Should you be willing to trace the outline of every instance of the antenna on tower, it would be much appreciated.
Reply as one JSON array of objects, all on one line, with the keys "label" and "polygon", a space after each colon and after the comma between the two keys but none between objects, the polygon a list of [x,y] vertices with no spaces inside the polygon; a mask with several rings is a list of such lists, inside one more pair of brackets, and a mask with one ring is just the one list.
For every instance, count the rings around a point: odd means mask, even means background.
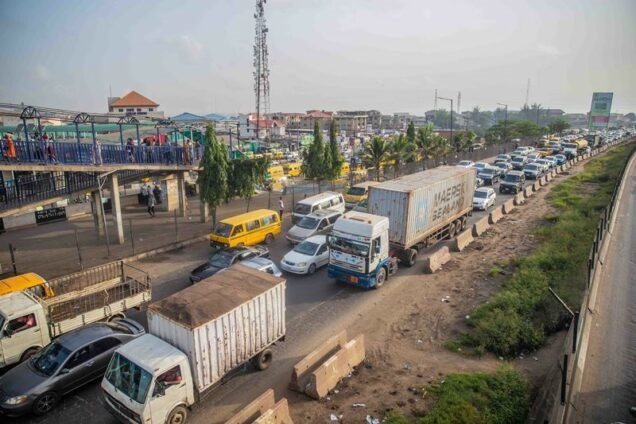
[{"label": "antenna on tower", "polygon": [[530,78],[528,78],[527,83],[527,87],[525,101],[524,105],[527,106],[529,101],[530,83]]},{"label": "antenna on tower", "polygon": [[264,5],[267,0],[256,0],[256,12],[254,16],[256,22],[255,27],[255,37],[253,58],[254,74],[254,83],[256,114],[256,139],[259,140],[259,127],[262,116],[269,114],[270,98],[269,71],[268,62],[267,35],[268,31],[264,14]]},{"label": "antenna on tower", "polygon": [[461,92],[458,92],[457,105],[457,109],[456,107],[457,113],[461,113]]},{"label": "antenna on tower", "polygon": [[438,99],[437,93],[437,89],[435,89],[434,106],[433,110],[437,110],[437,97]]}]

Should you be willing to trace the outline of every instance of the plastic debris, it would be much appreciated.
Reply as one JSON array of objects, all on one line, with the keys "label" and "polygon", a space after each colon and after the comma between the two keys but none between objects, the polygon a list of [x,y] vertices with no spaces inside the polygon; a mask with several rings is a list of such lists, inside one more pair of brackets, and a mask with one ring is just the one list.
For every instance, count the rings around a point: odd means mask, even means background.
[{"label": "plastic debris", "polygon": [[352,405],[355,409],[355,407],[359,407],[366,408],[366,404],[362,403],[355,403]]},{"label": "plastic debris", "polygon": [[408,363],[406,363],[403,365],[403,369],[408,370],[412,369],[411,368],[411,365]]},{"label": "plastic debris", "polygon": [[367,415],[365,419],[366,423],[369,424],[380,424],[380,420],[376,418],[374,418],[369,415]]},{"label": "plastic debris", "polygon": [[339,390],[338,389],[334,389],[333,392],[334,394],[338,394],[339,392]]},{"label": "plastic debris", "polygon": [[339,417],[334,414],[331,414],[330,417],[330,421],[334,422],[338,422],[339,421]]}]

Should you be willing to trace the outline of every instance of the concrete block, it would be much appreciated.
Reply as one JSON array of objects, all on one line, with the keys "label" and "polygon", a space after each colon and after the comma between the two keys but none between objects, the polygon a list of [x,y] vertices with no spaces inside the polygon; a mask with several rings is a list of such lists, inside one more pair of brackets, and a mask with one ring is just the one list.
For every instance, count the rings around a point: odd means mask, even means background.
[{"label": "concrete block", "polygon": [[291,390],[303,393],[308,382],[312,371],[316,369],[319,365],[345,345],[347,341],[346,331],[343,330],[327,340],[307,355],[293,367],[291,379],[288,388]]},{"label": "concrete block", "polygon": [[311,375],[305,391],[307,395],[315,399],[322,399],[333,389],[342,378],[346,376],[365,359],[365,352],[364,335],[360,334],[355,338],[347,343],[337,352],[315,370]]},{"label": "concrete block", "polygon": [[36,225],[35,212],[29,212],[24,214],[6,217],[3,218],[3,221],[5,230],[16,229],[28,227]]},{"label": "concrete block", "polygon": [[522,192],[517,194],[516,194],[513,200],[513,204],[516,206],[519,206],[525,203],[524,193]]},{"label": "concrete block", "polygon": [[541,188],[541,186],[539,182],[534,182],[536,183],[533,183],[532,187],[534,192],[536,192],[540,190]]},{"label": "concrete block", "polygon": [[543,186],[547,185],[547,176],[545,176],[541,177],[538,181],[538,183],[541,185],[539,186]]},{"label": "concrete block", "polygon": [[532,196],[533,194],[533,186],[531,185],[529,185],[524,188],[524,192],[523,193],[525,198],[528,198]]},{"label": "concrete block", "polygon": [[512,209],[513,211],[515,207],[514,202],[515,199],[511,199],[505,202],[504,202],[501,209],[504,214],[508,214],[512,212]]},{"label": "concrete block", "polygon": [[486,216],[482,218],[475,222],[472,228],[472,234],[475,238],[479,236],[489,229],[490,225],[488,220],[488,216]]},{"label": "concrete block", "polygon": [[451,248],[453,251],[460,252],[471,243],[474,239],[472,233],[472,229],[468,229],[456,235],[456,238],[451,241]]},{"label": "concrete block", "polygon": [[424,273],[434,273],[440,269],[441,269],[442,265],[450,261],[451,257],[449,249],[447,246],[443,246],[438,249],[427,256],[424,261]]},{"label": "concrete block", "polygon": [[488,217],[488,222],[492,225],[498,222],[503,216],[503,214],[502,207],[495,207],[490,213]]},{"label": "concrete block", "polygon": [[549,174],[548,174],[542,179],[544,179],[546,184],[548,183],[546,182],[550,182],[553,178],[551,173]]},{"label": "concrete block", "polygon": [[264,412],[261,416],[254,420],[252,424],[293,424],[289,411],[288,402],[286,398],[284,398],[279,401],[270,409]]},{"label": "concrete block", "polygon": [[274,407],[275,403],[274,396],[274,390],[269,389],[262,394],[249,404],[243,408],[229,419],[225,424],[239,424],[252,423],[255,417],[261,416],[264,413]]}]

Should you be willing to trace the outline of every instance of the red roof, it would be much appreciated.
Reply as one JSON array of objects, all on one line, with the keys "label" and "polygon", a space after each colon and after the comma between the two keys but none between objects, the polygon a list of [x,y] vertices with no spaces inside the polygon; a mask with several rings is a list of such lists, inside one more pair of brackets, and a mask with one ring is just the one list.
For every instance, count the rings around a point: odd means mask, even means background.
[{"label": "red roof", "polygon": [[137,92],[134,90],[112,103],[110,107],[158,107],[158,104]]},{"label": "red roof", "polygon": [[311,111],[307,111],[307,116],[314,118],[324,118],[329,119],[333,117],[333,112],[325,111],[313,110],[309,110]]}]

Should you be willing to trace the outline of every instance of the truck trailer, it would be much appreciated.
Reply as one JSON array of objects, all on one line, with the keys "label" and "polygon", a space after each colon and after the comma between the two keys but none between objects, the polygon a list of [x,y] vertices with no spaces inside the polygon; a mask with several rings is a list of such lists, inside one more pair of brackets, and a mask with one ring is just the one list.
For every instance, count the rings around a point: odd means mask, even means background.
[{"label": "truck trailer", "polygon": [[472,168],[443,166],[391,180],[369,188],[368,207],[369,213],[349,212],[336,221],[332,233],[328,238],[330,251],[328,273],[330,278],[368,288],[380,287],[389,276],[397,271],[397,263],[414,266],[419,250],[446,238],[452,238],[466,227],[467,219],[472,214],[472,199],[475,187],[476,171]]},{"label": "truck trailer", "polygon": [[115,351],[102,382],[106,409],[120,421],[130,423],[186,423],[189,408],[200,402],[201,397],[221,383],[229,373],[251,361],[257,369],[264,370],[270,365],[273,355],[270,347],[285,337],[285,280],[243,265],[238,264],[149,306],[147,311],[149,332]]}]

